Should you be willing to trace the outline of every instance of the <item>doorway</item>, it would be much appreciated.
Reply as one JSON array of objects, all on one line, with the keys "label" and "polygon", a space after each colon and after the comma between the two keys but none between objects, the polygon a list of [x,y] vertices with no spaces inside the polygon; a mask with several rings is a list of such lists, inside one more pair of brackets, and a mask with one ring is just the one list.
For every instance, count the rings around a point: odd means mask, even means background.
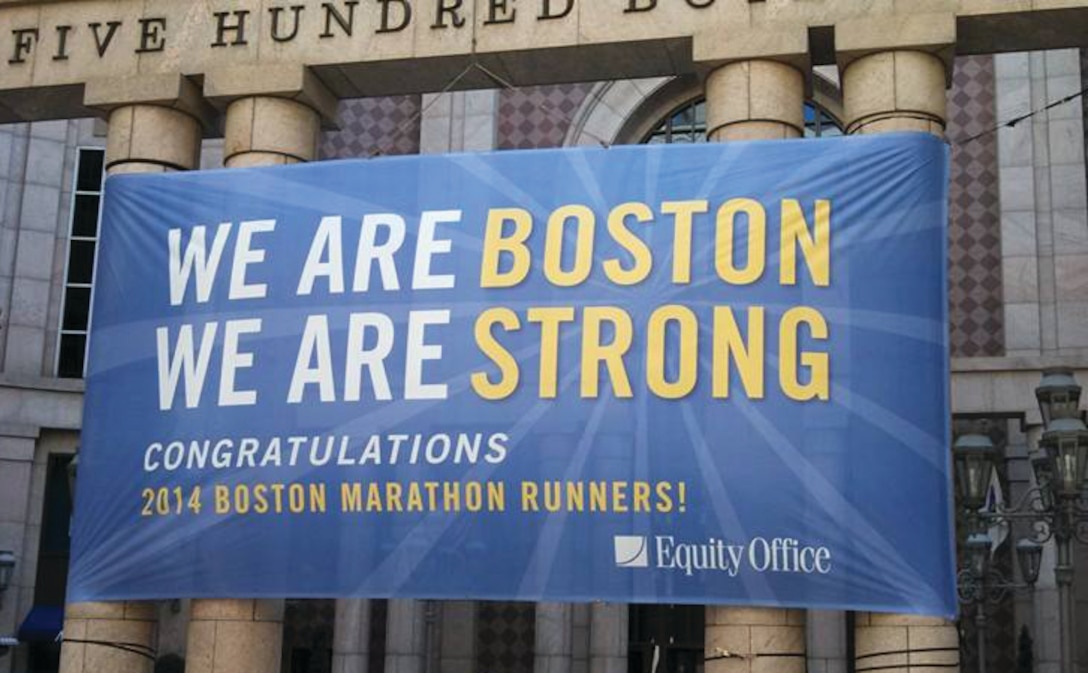
[{"label": "doorway", "polygon": [[632,605],[629,614],[629,644],[628,673],[702,673],[704,669],[704,652],[705,608],[700,605]]}]

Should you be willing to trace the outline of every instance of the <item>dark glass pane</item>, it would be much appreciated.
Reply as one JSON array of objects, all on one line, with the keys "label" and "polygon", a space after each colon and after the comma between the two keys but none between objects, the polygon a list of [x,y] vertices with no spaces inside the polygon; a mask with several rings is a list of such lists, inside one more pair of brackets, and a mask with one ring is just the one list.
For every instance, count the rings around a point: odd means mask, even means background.
[{"label": "dark glass pane", "polygon": [[95,149],[80,150],[76,191],[99,191],[101,187],[104,157],[104,151]]},{"label": "dark glass pane", "polygon": [[67,282],[72,283],[83,283],[87,284],[92,283],[95,246],[94,241],[83,241],[73,240],[70,245],[69,264]]},{"label": "dark glass pane", "polygon": [[72,235],[78,237],[97,237],[99,202],[99,195],[76,195],[73,217]]},{"label": "dark glass pane", "polygon": [[811,124],[815,123],[816,117],[818,112],[813,106],[805,104],[804,109],[804,117],[806,124]]},{"label": "dark glass pane", "polygon": [[672,121],[673,126],[687,126],[692,124],[694,120],[693,110],[692,106],[686,106],[674,114]]},{"label": "dark glass pane", "polygon": [[90,306],[91,288],[85,288],[69,287],[66,292],[63,322],[62,329],[68,331],[82,331],[87,329]]},{"label": "dark glass pane", "polygon": [[821,128],[823,136],[838,136],[842,135],[841,129],[833,118],[829,115],[825,113],[821,113]]},{"label": "dark glass pane", "polygon": [[705,102],[700,102],[695,105],[695,117],[696,123],[701,124],[705,124],[706,120],[706,106]]},{"label": "dark glass pane", "polygon": [[86,335],[72,335],[66,334],[61,336],[58,376],[62,378],[82,378],[86,345]]},{"label": "dark glass pane", "polygon": [[[71,460],[71,456],[51,455],[48,464],[39,553],[46,554],[69,554],[69,527],[72,511],[71,497],[69,491],[67,467]],[[63,602],[63,593],[60,597]]]}]

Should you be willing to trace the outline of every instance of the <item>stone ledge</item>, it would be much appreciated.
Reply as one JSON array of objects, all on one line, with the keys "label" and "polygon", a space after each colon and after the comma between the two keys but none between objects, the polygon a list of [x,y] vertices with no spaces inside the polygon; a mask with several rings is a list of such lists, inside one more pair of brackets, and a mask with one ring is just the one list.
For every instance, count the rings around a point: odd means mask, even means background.
[{"label": "stone ledge", "polygon": [[952,358],[951,367],[953,373],[970,372],[1006,372],[1041,371],[1046,368],[1055,367],[1067,367],[1077,370],[1088,370],[1088,351],[1079,351],[1066,355],[1051,355],[1029,356]]},{"label": "stone ledge", "polygon": [[81,394],[85,393],[85,382],[81,379],[67,379],[48,377],[39,377],[22,374],[0,373],[0,388],[30,389],[38,391]]}]

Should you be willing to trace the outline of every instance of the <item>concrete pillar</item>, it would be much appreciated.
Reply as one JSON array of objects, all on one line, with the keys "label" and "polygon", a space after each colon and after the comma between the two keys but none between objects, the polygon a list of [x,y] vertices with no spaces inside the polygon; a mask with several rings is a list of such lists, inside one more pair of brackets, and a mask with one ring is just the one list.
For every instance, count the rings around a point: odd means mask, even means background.
[{"label": "concrete pillar", "polygon": [[214,600],[193,600],[187,640],[186,673],[276,673],[280,672],[283,629],[284,602],[280,600],[260,600],[212,599]]},{"label": "concrete pillar", "polygon": [[898,50],[880,52],[863,56],[849,63],[842,74],[846,130],[847,134],[866,134],[903,131],[922,131],[943,137],[946,118],[946,64],[938,55],[921,51]]},{"label": "concrete pillar", "polygon": [[[759,59],[732,62],[711,71],[706,80],[708,139],[713,142],[765,139],[802,138],[804,126],[804,76],[798,68],[783,62]],[[773,670],[779,673],[803,673],[805,669],[805,620],[803,611],[774,609],[707,606],[705,631],[706,673],[747,673],[751,671]],[[727,653],[736,656],[722,657]]]},{"label": "concrete pillar", "polygon": [[336,600],[333,643],[332,673],[368,673],[369,655],[369,643],[371,624],[371,602],[365,599],[340,599]]},{"label": "concrete pillar", "polygon": [[[304,162],[315,158],[322,116],[308,101],[313,93],[322,94],[307,71],[300,69],[285,71],[270,68],[257,70],[231,70],[211,72],[205,76],[204,90],[206,97],[226,107],[224,161],[227,168],[266,166]],[[193,600],[187,647],[187,673],[279,673],[282,655],[284,600],[213,600]]]},{"label": "concrete pillar", "polygon": [[[882,21],[862,20],[836,27],[836,37],[842,77],[847,134],[865,134],[905,131],[922,131],[943,137],[947,110],[946,87],[952,47],[955,42],[955,18],[949,15],[923,15],[916,21],[908,18],[894,25]],[[955,624],[944,619],[892,614],[858,613],[855,622],[855,655],[857,671],[877,669],[890,673],[954,673],[959,670],[959,636]]]},{"label": "concrete pillar", "polygon": [[786,139],[802,137],[804,133],[804,77],[801,71],[791,65],[771,60],[746,60],[727,64],[710,72],[705,81],[707,104],[707,138],[713,142],[766,139]]},{"label": "concrete pillar", "polygon": [[313,160],[316,156],[318,137],[321,126],[319,113],[307,104],[292,99],[264,96],[241,98],[230,103],[227,109],[224,146],[224,162],[226,167],[231,168],[302,163]]},{"label": "concrete pillar", "polygon": [[708,606],[706,613],[706,673],[761,673],[768,670],[777,673],[806,673],[805,612],[800,610],[757,608],[740,608]]},{"label": "concrete pillar", "polygon": [[[61,673],[151,673],[153,666],[151,655],[154,651],[156,634],[156,605],[150,602],[118,602],[114,603],[88,603],[70,604],[66,606],[60,669]],[[119,645],[144,651],[146,655],[117,647]]]},{"label": "concrete pillar", "polygon": [[589,670],[593,673],[627,673],[628,642],[628,606],[624,604],[612,604],[594,603],[590,609],[590,663]]},{"label": "concrete pillar", "polygon": [[402,599],[389,601],[386,641],[385,673],[421,673],[425,670],[426,650],[426,604],[423,600]]},{"label": "concrete pillar", "polygon": [[441,603],[441,622],[440,659],[439,670],[443,673],[476,673],[476,623],[477,607],[475,602],[467,601],[448,601]]},{"label": "concrete pillar", "polygon": [[251,66],[215,69],[205,73],[204,92],[207,99],[225,112],[224,166],[241,167],[292,164],[310,161],[316,158],[319,136],[323,123],[331,124],[336,120],[337,99],[307,68],[295,65],[277,66]]},{"label": "concrete pillar", "polygon": [[[106,168],[110,174],[168,172],[194,169],[198,164],[205,106],[197,89],[190,81],[180,77],[147,80],[138,78],[88,83],[85,93],[85,105],[109,111],[109,129],[107,139]],[[65,609],[64,638],[60,666],[61,673],[149,673],[153,666],[152,658],[114,647],[109,644],[122,644],[154,654],[156,647],[157,605],[151,602],[71,603]]]},{"label": "concrete pillar", "polygon": [[537,603],[536,608],[534,655],[534,673],[571,673],[573,649],[572,644],[572,605],[568,603]]},{"label": "concrete pillar", "polygon": [[886,673],[955,673],[959,671],[959,637],[955,625],[941,618],[930,618],[906,615],[867,613],[856,614],[855,641],[856,671],[880,670]]},{"label": "concrete pillar", "polygon": [[155,105],[136,104],[118,107],[110,113],[106,157],[106,166],[109,174],[138,173],[154,173],[194,169],[198,165],[202,135],[201,123],[189,114],[181,110]]}]

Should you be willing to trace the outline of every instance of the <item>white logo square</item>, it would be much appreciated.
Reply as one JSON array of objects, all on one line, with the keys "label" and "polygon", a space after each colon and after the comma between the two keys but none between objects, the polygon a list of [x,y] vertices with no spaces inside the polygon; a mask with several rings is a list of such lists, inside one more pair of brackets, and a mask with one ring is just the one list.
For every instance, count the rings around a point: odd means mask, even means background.
[{"label": "white logo square", "polygon": [[648,539],[643,536],[614,536],[614,558],[617,566],[623,568],[645,568],[649,566],[648,551]]}]

